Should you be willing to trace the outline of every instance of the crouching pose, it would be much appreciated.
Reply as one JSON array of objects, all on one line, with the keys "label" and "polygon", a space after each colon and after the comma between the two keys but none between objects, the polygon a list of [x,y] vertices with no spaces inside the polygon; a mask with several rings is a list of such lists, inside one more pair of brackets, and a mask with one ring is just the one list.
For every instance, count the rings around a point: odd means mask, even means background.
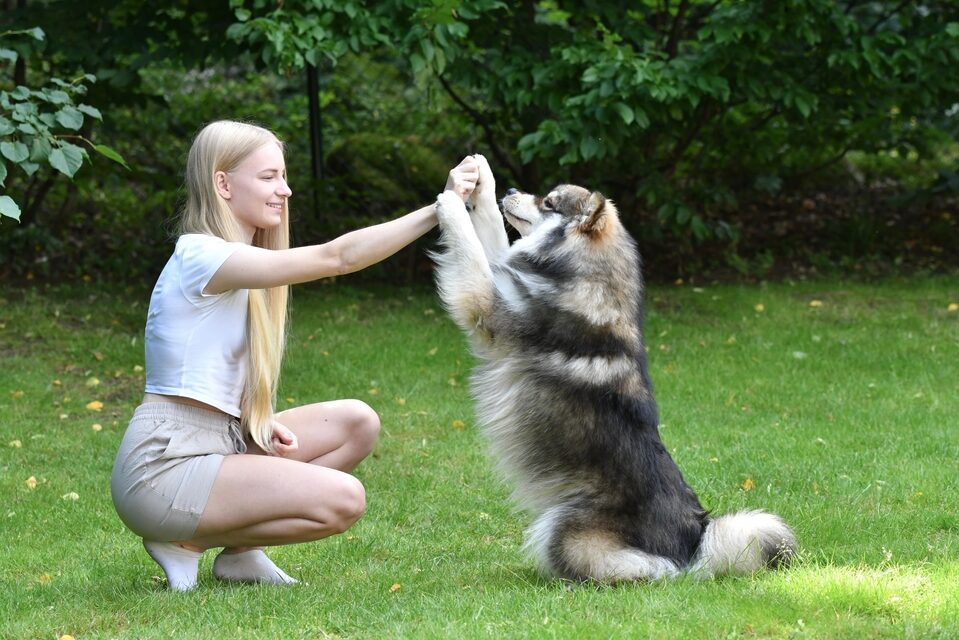
[{"label": "crouching pose", "polygon": [[[573,185],[560,185],[541,198],[509,189],[498,212],[493,176],[485,159],[479,156],[479,181],[469,201],[472,212],[455,196],[445,192],[436,201],[444,251],[434,256],[439,294],[456,322],[465,331],[480,362],[471,380],[478,420],[490,443],[491,453],[513,487],[515,500],[533,517],[525,545],[544,572],[569,579],[609,582],[670,577],[687,571],[703,577],[726,573],[747,573],[785,563],[795,554],[796,544],[792,531],[779,517],[757,510],[716,517],[707,514],[659,438],[657,409],[648,372],[642,324],[643,288],[637,246],[619,221],[615,206],[601,194]],[[503,223],[503,215],[522,237],[510,246]]]},{"label": "crouching pose", "polygon": [[[347,530],[365,511],[365,491],[350,472],[369,454],[377,440],[380,419],[370,407],[356,399],[321,402],[274,413],[274,400],[283,352],[288,285],[353,272],[388,257],[434,227],[437,219],[432,205],[380,225],[359,229],[322,245],[289,248],[288,201],[292,193],[287,183],[282,145],[269,130],[244,123],[221,121],[206,125],[193,142],[186,171],[187,197],[176,247],[153,290],[145,330],[146,392],[126,431],[114,465],[111,484],[113,500],[121,520],[142,539],[146,551],[162,567],[171,589],[185,591],[196,586],[198,562],[205,549],[224,547],[213,564],[213,575],[220,580],[288,584],[297,582],[267,558],[261,547],[316,540]],[[450,171],[447,189],[454,198],[466,199],[474,187],[479,169],[470,157]]]}]

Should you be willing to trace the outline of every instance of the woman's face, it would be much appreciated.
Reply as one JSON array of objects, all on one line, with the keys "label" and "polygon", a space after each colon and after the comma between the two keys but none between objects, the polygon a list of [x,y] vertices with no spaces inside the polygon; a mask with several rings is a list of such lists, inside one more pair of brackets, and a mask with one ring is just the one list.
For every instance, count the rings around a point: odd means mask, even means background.
[{"label": "woman's face", "polygon": [[293,194],[286,182],[286,172],[283,154],[279,145],[275,143],[267,143],[245,158],[232,172],[217,172],[214,177],[217,190],[227,202],[237,222],[251,241],[256,230],[274,227],[282,222],[287,199]]}]

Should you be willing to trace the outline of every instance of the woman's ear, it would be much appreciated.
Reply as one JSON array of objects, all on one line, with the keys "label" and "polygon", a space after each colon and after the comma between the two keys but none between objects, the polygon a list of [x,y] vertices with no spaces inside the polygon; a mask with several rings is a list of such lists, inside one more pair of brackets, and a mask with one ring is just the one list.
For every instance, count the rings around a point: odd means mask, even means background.
[{"label": "woman's ear", "polygon": [[217,192],[223,199],[228,200],[231,198],[229,179],[227,173],[223,171],[216,171],[213,176],[214,186]]}]

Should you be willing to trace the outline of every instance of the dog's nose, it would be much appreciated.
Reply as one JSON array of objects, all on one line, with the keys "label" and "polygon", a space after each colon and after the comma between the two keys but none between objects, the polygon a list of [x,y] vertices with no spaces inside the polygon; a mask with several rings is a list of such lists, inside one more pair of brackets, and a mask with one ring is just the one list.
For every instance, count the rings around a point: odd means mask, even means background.
[{"label": "dog's nose", "polygon": [[515,188],[510,188],[506,191],[505,196],[510,196],[519,193],[519,191]]}]

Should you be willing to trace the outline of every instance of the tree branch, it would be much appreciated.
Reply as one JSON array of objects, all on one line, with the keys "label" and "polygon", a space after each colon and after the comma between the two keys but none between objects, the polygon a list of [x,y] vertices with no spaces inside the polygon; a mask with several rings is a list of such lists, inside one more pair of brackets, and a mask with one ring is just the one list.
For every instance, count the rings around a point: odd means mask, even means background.
[{"label": "tree branch", "polygon": [[443,76],[438,74],[437,78],[445,91],[458,106],[483,130],[485,139],[498,163],[506,167],[516,181],[524,186],[524,172],[513,161],[503,148],[496,142],[496,138],[492,123],[488,117],[471,106],[457,94]]}]

